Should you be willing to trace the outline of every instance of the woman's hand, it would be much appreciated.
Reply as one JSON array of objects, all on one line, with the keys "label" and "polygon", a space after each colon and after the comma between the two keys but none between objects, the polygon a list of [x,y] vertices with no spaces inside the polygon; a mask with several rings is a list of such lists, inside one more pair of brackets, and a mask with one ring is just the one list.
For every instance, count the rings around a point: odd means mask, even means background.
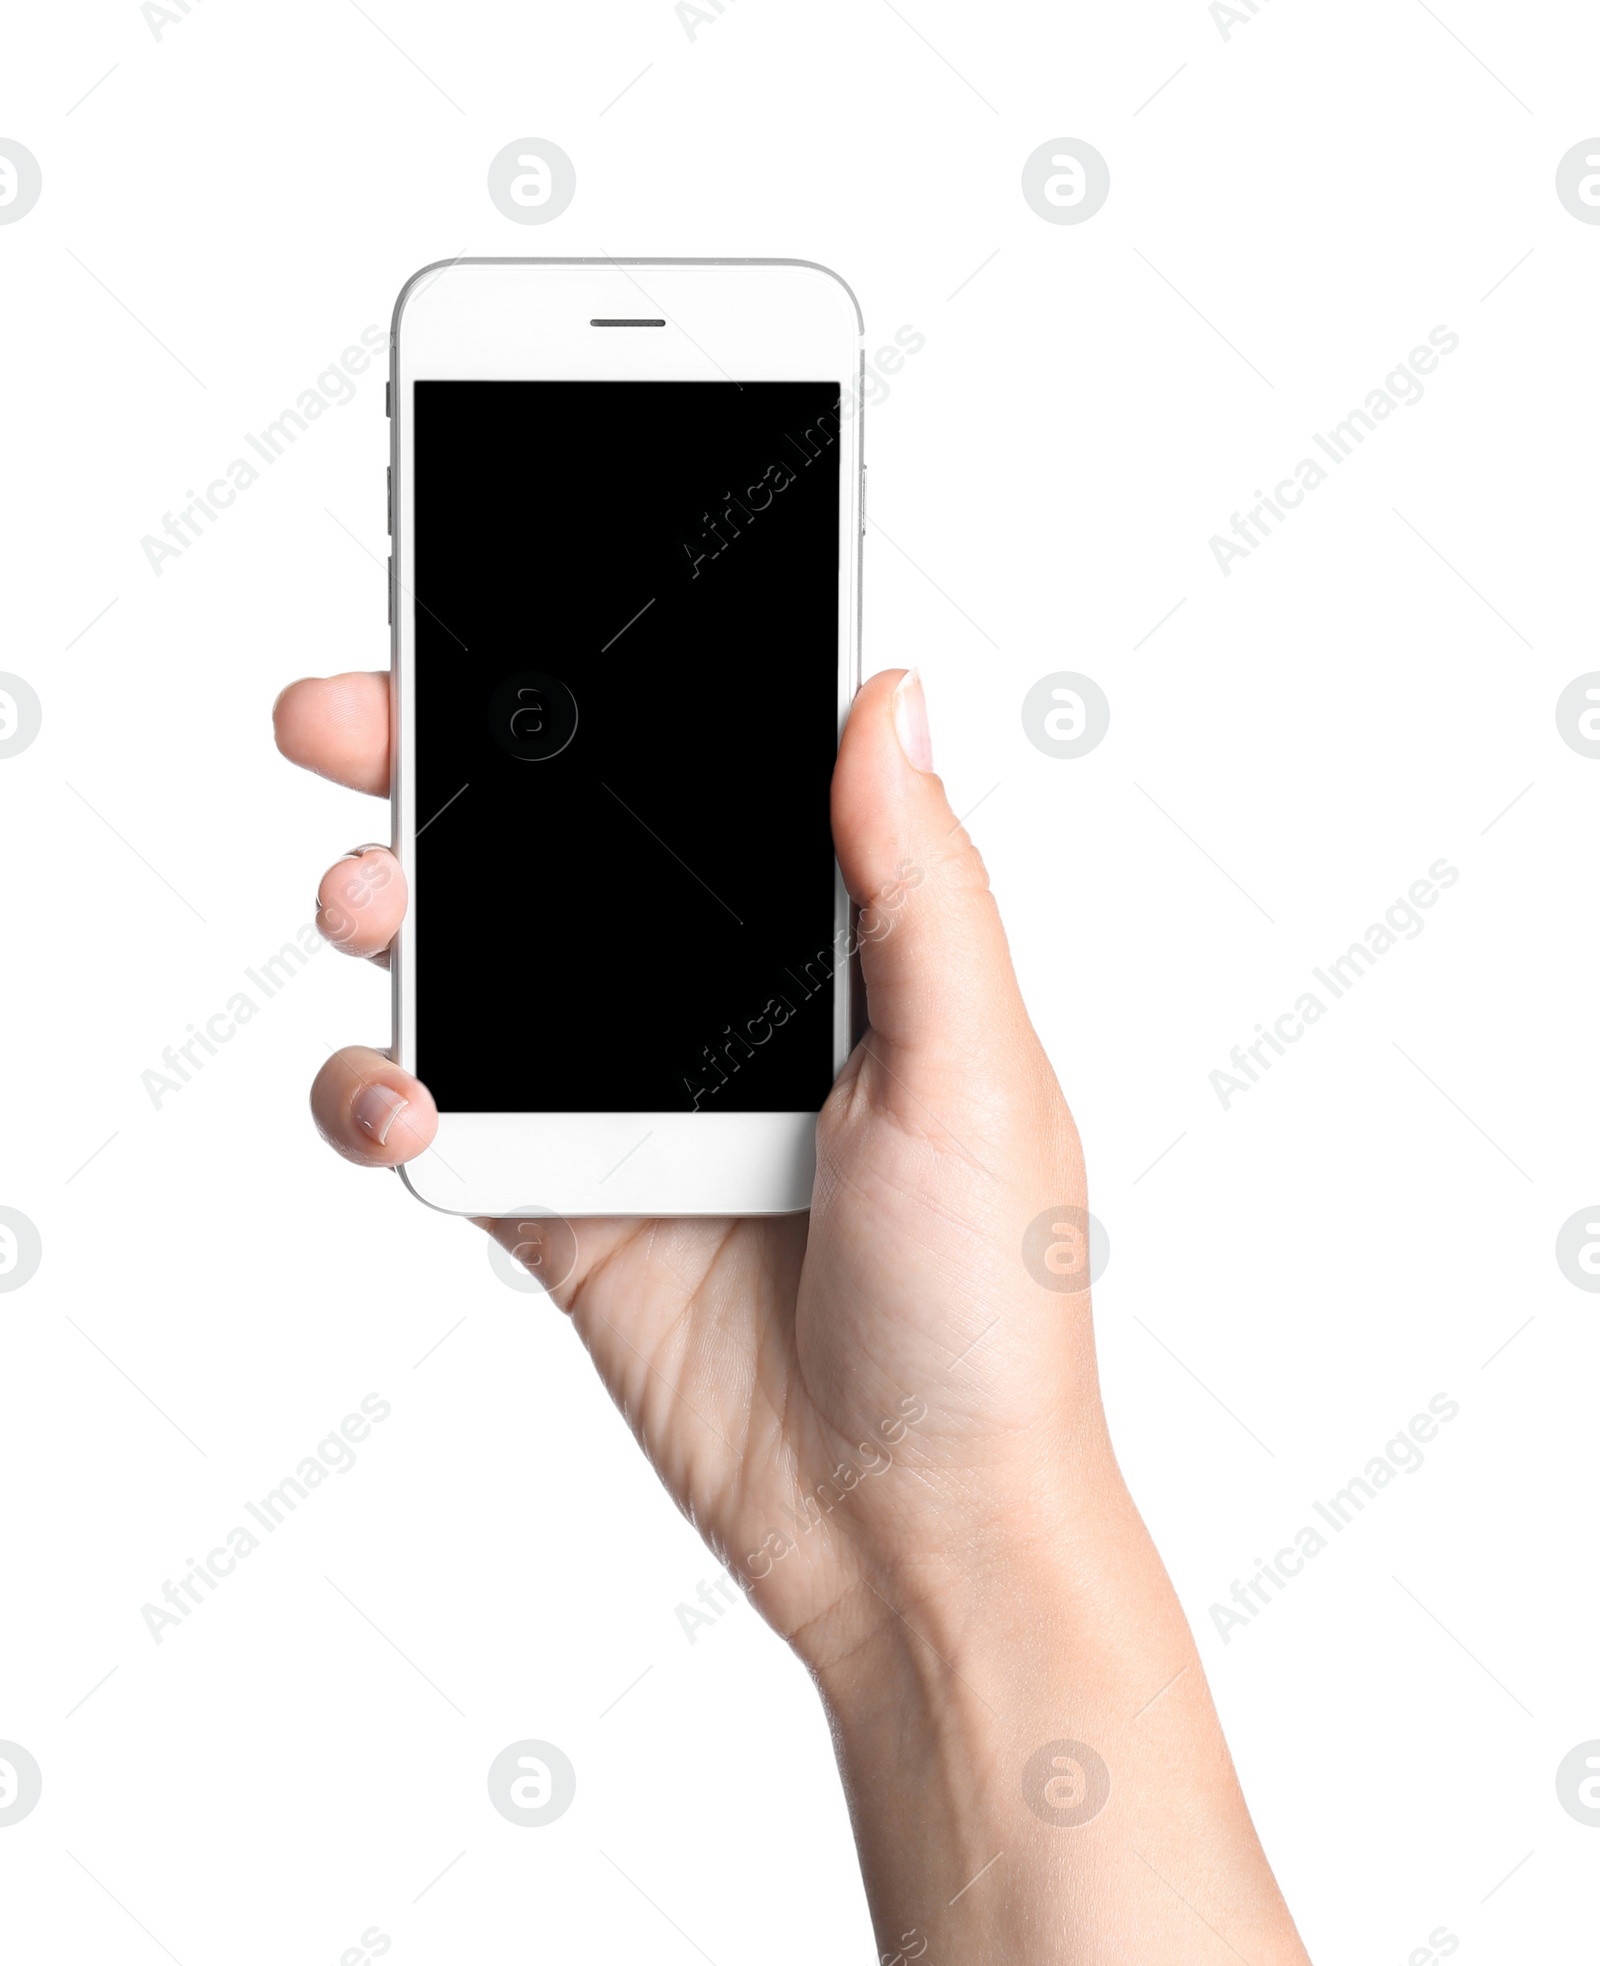
[{"label": "woman's hand", "polygon": [[[1070,1113],[1025,1011],[982,864],[933,773],[922,690],[914,674],[873,678],[855,701],[833,779],[833,830],[840,866],[864,920],[860,949],[871,1023],[822,1111],[810,1217],[575,1221],[576,1263],[554,1294],[670,1493],[769,1622],[797,1649],[829,1701],[884,1954],[998,1960],[1250,1960],[1256,1966],[1305,1960],[1244,1811],[1188,1630],[1117,1471],[1100,1406],[1088,1304],[1084,1163]],[[390,1168],[427,1151],[438,1119],[425,1087],[373,1049],[346,1048],[317,1074],[311,1104],[321,1133],[348,1160]],[[388,679],[349,675],[291,685],[274,709],[279,746],[294,761],[362,791],[388,793]],[[319,927],[348,952],[382,961],[405,912],[404,877],[386,849],[370,848],[331,867],[319,890]],[[508,1249],[526,1241],[529,1225],[491,1223]]]}]

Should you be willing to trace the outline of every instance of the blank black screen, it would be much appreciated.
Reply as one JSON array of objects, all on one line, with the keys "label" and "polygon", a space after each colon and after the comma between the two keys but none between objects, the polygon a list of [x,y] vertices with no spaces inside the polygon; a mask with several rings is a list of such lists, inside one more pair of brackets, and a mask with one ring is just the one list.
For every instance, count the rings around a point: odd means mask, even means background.
[{"label": "blank black screen", "polygon": [[833,1080],[834,869],[827,799],[837,740],[839,527],[842,450],[837,383],[423,381],[414,385],[415,592],[415,709],[418,1070],[441,1110],[462,1112],[813,1111]]}]

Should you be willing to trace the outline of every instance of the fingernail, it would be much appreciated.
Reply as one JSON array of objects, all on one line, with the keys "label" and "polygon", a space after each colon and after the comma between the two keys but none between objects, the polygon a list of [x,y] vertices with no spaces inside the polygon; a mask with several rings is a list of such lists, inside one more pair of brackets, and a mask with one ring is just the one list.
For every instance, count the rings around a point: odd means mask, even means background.
[{"label": "fingernail", "polygon": [[353,1103],[352,1116],[356,1124],[380,1145],[384,1145],[394,1122],[410,1102],[384,1084],[373,1083],[364,1087]]},{"label": "fingernail", "polygon": [[919,671],[913,668],[904,677],[894,692],[893,701],[894,724],[901,747],[908,760],[917,770],[925,772],[932,770],[932,751],[925,699]]}]

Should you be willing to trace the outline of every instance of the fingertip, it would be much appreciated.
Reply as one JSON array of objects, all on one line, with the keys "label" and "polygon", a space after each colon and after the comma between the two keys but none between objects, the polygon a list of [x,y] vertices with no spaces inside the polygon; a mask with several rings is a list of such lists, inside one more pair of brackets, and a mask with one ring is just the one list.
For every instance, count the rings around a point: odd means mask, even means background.
[{"label": "fingertip", "polygon": [[300,678],[287,684],[277,695],[271,708],[275,743],[281,754],[293,762],[300,763],[306,724],[306,700],[320,679]]},{"label": "fingertip", "polygon": [[303,678],[285,687],[273,704],[274,734],[278,749],[290,762],[349,787],[384,797],[389,789],[389,702],[387,673],[349,672],[328,678]]},{"label": "fingertip", "polygon": [[308,678],[298,678],[282,687],[272,702],[272,716],[276,736],[278,729],[279,711],[286,698],[305,683],[314,679]]},{"label": "fingertip", "polygon": [[316,927],[328,942],[348,955],[366,958],[376,957],[386,950],[403,923],[407,902],[407,888],[403,868],[388,848],[375,845],[352,850],[327,870],[318,886]]},{"label": "fingertip", "polygon": [[893,668],[876,672],[863,683],[853,700],[846,731],[847,737],[852,726],[883,716],[886,705],[891,705],[896,692],[904,681],[916,672],[907,668]]},{"label": "fingertip", "polygon": [[961,1050],[970,1045],[976,1022],[993,1030],[1014,1023],[1020,1005],[1004,937],[981,858],[951,806],[942,779],[933,771],[926,706],[916,670],[892,670],[873,677],[857,696],[843,736],[834,778],[832,809],[835,847],[847,889],[860,909],[858,935],[872,1027],[893,1044]]},{"label": "fingertip", "polygon": [[428,1148],[437,1132],[438,1112],[426,1087],[379,1052],[363,1047],[349,1047],[332,1055],[317,1074],[311,1090],[311,1111],[319,1133],[342,1157],[358,1165],[395,1167],[414,1159]]},{"label": "fingertip", "polygon": [[832,787],[832,816],[836,851],[851,897],[865,907],[894,882],[909,849],[927,829],[925,807],[930,793],[943,805],[942,788],[929,771],[915,765],[899,728],[908,683],[921,695],[914,670],[896,669],[880,672],[868,680],[855,697],[842,739]]},{"label": "fingertip", "polygon": [[931,738],[926,701],[919,670],[913,668],[903,674],[893,693],[891,704],[895,732],[906,760],[919,772],[931,773],[933,766]]}]

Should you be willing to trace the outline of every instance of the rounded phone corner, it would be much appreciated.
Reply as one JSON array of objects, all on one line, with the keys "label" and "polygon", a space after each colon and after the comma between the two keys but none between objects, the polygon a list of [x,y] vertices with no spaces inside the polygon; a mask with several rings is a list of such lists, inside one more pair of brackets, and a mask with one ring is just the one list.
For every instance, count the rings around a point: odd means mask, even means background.
[{"label": "rounded phone corner", "polygon": [[849,302],[854,316],[858,338],[864,337],[865,329],[864,316],[858,297],[848,281],[834,269],[820,262],[801,259],[780,260],[775,263],[820,275],[841,290]]},{"label": "rounded phone corner", "polygon": [[414,1177],[412,1164],[404,1164],[394,1168],[402,1184],[414,1199],[432,1211],[459,1219],[471,1219],[479,1212],[469,1207],[453,1207],[425,1192]]},{"label": "rounded phone corner", "polygon": [[402,315],[407,304],[420,289],[419,283],[426,281],[431,284],[455,266],[465,263],[463,255],[458,254],[450,258],[427,263],[407,278],[398,291],[391,316],[390,339],[392,345],[398,336]]},{"label": "rounded phone corner", "polygon": [[807,1214],[811,1212],[813,1198],[809,1193],[802,1201],[790,1202],[765,1212],[768,1217],[775,1219],[785,1219]]}]

